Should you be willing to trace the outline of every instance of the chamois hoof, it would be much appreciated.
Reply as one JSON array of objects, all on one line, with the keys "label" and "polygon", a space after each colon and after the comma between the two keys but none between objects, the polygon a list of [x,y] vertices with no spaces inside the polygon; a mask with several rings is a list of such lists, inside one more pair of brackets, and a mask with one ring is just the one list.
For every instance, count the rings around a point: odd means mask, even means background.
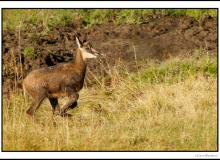
[{"label": "chamois hoof", "polygon": [[77,107],[77,101],[75,102],[68,108],[73,109],[76,107]]},{"label": "chamois hoof", "polygon": [[61,113],[58,111],[54,112],[53,113],[54,116],[69,117],[72,117],[72,115],[67,113]]},{"label": "chamois hoof", "polygon": [[26,112],[26,114],[29,118],[33,118],[34,116],[33,112],[32,111],[28,109]]}]

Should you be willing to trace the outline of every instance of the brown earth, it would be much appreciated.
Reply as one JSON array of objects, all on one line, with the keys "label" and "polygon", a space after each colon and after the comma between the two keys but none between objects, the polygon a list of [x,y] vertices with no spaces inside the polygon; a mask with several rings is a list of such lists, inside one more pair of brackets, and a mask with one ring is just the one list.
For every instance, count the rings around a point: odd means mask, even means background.
[{"label": "brown earth", "polygon": [[[129,62],[134,60],[135,52],[139,61],[145,58],[156,58],[161,60],[167,58],[178,55],[184,55],[192,53],[195,49],[206,49],[211,53],[217,50],[217,22],[216,18],[205,16],[198,21],[190,17],[173,17],[169,16],[153,15],[146,19],[145,23],[139,24],[125,24],[117,25],[110,22],[107,24],[99,25],[95,25],[87,29],[83,20],[71,23],[67,26],[56,26],[50,32],[45,32],[44,26],[40,23],[37,27],[28,22],[25,30],[3,31],[3,86],[4,92],[17,88],[18,82],[27,75],[27,73],[34,69],[46,66],[51,66],[61,62],[67,62],[74,58],[73,54],[76,48],[75,38],[74,35],[79,35],[83,39],[89,40],[95,49],[106,55],[109,64],[114,64],[116,59],[121,59]],[[24,50],[31,47],[34,47],[33,54],[35,56],[24,56]],[[99,70],[100,65],[98,65],[94,61],[89,63],[90,69]]]}]

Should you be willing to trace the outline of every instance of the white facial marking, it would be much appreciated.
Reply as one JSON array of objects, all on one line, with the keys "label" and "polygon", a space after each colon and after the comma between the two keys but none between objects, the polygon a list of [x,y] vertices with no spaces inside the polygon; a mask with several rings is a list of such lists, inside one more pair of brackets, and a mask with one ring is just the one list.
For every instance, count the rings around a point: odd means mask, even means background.
[{"label": "white facial marking", "polygon": [[82,52],[82,56],[85,61],[85,59],[94,58],[98,58],[96,56],[88,52],[83,48],[80,48],[81,52]]}]

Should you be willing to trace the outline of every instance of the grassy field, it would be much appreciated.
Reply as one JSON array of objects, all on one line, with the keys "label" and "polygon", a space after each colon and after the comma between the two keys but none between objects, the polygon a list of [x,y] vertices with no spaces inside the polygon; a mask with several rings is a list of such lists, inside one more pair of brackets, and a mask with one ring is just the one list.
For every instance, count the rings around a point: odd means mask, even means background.
[{"label": "grassy field", "polygon": [[40,24],[45,28],[45,31],[50,30],[54,26],[59,25],[63,25],[63,26],[67,25],[71,22],[76,22],[81,18],[84,22],[85,28],[95,24],[102,24],[111,21],[114,23],[119,24],[123,23],[138,24],[142,23],[146,21],[148,15],[156,14],[178,16],[190,16],[195,18],[199,20],[202,16],[207,15],[214,17],[216,17],[217,13],[217,9],[3,9],[3,26],[4,30],[11,29],[13,30],[17,28],[26,29],[28,25],[33,27]]},{"label": "grassy field", "polygon": [[[137,73],[130,72],[124,67],[118,65],[109,70],[111,85],[106,87],[101,81],[92,87],[85,87],[80,93],[78,107],[69,112],[74,116],[70,118],[53,117],[48,100],[45,100],[37,112],[34,121],[30,120],[25,114],[28,104],[30,104],[30,99],[19,92],[11,95],[11,102],[4,98],[3,101],[3,151],[21,150],[25,151],[48,150],[64,151],[65,150],[75,151],[96,150],[135,150],[150,151],[154,150],[163,151],[171,151],[175,150],[184,151],[217,151],[217,56],[211,56],[205,52],[197,52],[193,56],[182,58],[178,57],[166,60],[160,63],[153,60],[147,61]],[[59,102],[64,103],[65,99],[63,99]]]}]

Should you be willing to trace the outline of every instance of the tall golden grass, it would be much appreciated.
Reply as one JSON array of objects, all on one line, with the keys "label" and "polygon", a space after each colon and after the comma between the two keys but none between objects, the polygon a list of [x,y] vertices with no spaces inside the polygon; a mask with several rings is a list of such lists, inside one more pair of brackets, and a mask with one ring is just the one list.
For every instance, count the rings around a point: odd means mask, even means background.
[{"label": "tall golden grass", "polygon": [[[26,97],[20,92],[16,92],[10,95],[10,99],[3,97],[3,151],[39,151],[43,150],[48,151],[102,151],[106,150],[111,151],[118,150],[123,151],[127,150],[142,151],[217,151],[217,60],[216,56],[202,55],[185,58],[174,58],[159,64],[152,62],[147,63],[138,73],[131,73],[122,69],[118,65],[109,70],[111,85],[106,86],[101,78],[96,76],[98,83],[91,87],[85,87],[80,93],[78,107],[70,111],[73,116],[70,118],[64,118],[52,115],[51,108],[48,100],[45,100],[36,113],[34,120],[30,120],[25,113],[27,107],[30,103],[30,99]],[[66,98],[62,98],[59,103],[64,103]]]}]

